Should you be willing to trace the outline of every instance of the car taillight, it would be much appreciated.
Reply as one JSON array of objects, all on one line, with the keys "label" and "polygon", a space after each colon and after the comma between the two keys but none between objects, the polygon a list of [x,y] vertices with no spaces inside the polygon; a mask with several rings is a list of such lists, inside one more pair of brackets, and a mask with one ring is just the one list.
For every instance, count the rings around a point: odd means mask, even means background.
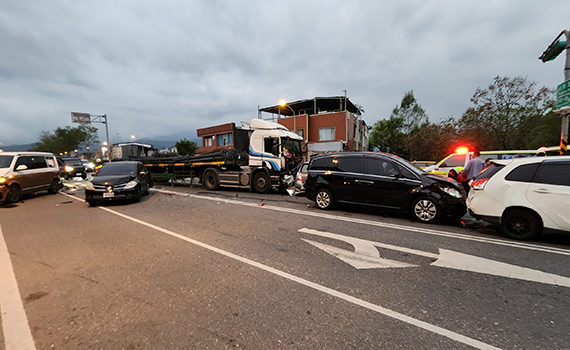
[{"label": "car taillight", "polygon": [[302,181],[302,175],[300,174],[298,174],[296,179],[300,181]]},{"label": "car taillight", "polygon": [[471,188],[472,186],[474,190],[484,190],[485,187],[489,179],[490,178],[483,178],[472,182],[471,184]]}]

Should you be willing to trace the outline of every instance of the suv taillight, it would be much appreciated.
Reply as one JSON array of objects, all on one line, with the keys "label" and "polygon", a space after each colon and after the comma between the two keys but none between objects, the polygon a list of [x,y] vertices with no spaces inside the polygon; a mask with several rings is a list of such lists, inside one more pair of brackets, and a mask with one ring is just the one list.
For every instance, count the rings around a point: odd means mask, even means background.
[{"label": "suv taillight", "polygon": [[471,184],[471,188],[472,186],[474,190],[484,190],[485,187],[489,179],[490,178],[484,178],[480,179],[476,179],[478,180],[472,182]]}]

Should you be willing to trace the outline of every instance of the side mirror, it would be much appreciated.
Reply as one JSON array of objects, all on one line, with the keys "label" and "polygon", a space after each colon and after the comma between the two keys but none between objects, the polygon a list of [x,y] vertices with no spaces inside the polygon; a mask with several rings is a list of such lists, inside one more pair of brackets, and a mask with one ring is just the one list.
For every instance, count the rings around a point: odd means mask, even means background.
[{"label": "side mirror", "polygon": [[276,143],[272,145],[272,148],[271,153],[276,156],[280,155],[279,154],[279,144]]},{"label": "side mirror", "polygon": [[16,171],[18,171],[27,170],[28,168],[27,166],[22,164],[23,165],[19,165],[16,169]]}]

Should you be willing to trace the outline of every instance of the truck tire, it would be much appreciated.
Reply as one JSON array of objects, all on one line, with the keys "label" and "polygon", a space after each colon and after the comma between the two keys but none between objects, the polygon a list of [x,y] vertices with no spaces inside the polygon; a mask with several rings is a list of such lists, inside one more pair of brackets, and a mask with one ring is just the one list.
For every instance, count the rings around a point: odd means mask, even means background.
[{"label": "truck tire", "polygon": [[261,194],[268,193],[271,187],[270,179],[268,174],[264,171],[258,171],[253,177],[252,184],[252,188],[254,192],[261,193]]},{"label": "truck tire", "polygon": [[204,173],[203,178],[203,183],[207,190],[217,190],[219,187],[219,178],[217,172],[213,170],[208,170]]}]

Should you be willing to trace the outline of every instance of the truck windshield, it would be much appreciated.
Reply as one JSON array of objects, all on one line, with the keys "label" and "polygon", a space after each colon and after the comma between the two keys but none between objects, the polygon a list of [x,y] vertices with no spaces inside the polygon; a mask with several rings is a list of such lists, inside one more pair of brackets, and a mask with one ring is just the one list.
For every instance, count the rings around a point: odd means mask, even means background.
[{"label": "truck windshield", "polygon": [[287,138],[282,138],[281,142],[282,146],[283,154],[287,157],[299,158],[302,157],[301,149],[301,145],[299,140],[294,140]]}]

